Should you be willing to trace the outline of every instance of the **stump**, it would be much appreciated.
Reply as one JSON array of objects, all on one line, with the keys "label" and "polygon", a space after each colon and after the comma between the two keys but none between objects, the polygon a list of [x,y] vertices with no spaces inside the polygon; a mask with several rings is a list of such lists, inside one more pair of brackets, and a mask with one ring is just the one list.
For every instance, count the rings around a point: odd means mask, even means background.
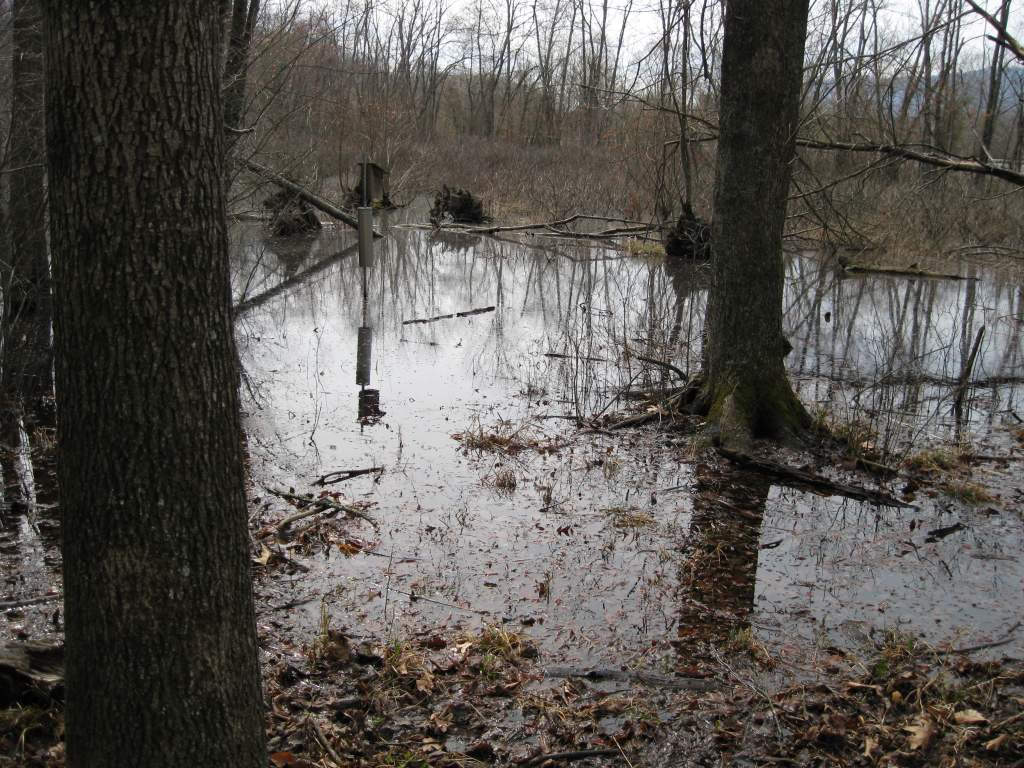
[{"label": "stump", "polygon": [[305,234],[319,231],[322,226],[312,206],[292,192],[285,190],[281,190],[265,200],[263,206],[273,214],[270,227],[274,235],[281,236],[289,236]]},{"label": "stump", "polygon": [[[360,179],[356,184],[345,196],[345,205],[350,208],[357,208],[363,206],[362,182]],[[379,210],[391,210],[397,207],[392,200],[387,189],[385,189],[376,197],[371,196],[369,202],[372,207]],[[372,191],[374,185],[370,185]]]},{"label": "stump", "polygon": [[483,211],[483,202],[466,189],[444,187],[435,195],[434,204],[430,211],[430,220],[436,227],[444,223],[454,223],[477,224],[484,223],[487,219]]},{"label": "stump", "polygon": [[710,243],[710,224],[696,216],[689,204],[685,204],[682,213],[674,226],[667,231],[664,241],[666,254],[672,258],[688,260],[708,260],[711,254]]}]

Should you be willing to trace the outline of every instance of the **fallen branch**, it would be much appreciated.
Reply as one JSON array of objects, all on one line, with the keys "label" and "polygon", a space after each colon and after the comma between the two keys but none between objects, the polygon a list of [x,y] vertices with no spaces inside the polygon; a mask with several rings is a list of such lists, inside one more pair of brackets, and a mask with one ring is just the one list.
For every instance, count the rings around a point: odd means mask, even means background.
[{"label": "fallen branch", "polygon": [[5,611],[49,602],[62,599],[62,595],[57,594],[4,602],[0,602],[0,611]]},{"label": "fallen branch", "polygon": [[905,146],[864,142],[837,142],[798,138],[796,142],[797,146],[814,149],[853,152],[873,153],[915,161],[927,165],[950,171],[992,176],[1020,186],[1024,186],[1024,174],[971,158],[962,158],[939,154],[934,150],[923,151]]},{"label": "fallen branch", "polygon": [[688,378],[687,374],[673,364],[668,362],[642,356],[636,354],[635,356],[637,360],[653,365],[664,368],[674,373],[680,378],[682,382],[687,382]]},{"label": "fallen branch", "polygon": [[[358,222],[356,218],[296,183],[266,167],[247,159],[238,159],[237,162],[241,163],[246,169],[281,188],[293,193],[299,198],[326,214],[354,228],[358,228]],[[383,237],[375,228],[372,233],[375,238]]]},{"label": "fallen branch", "polygon": [[307,717],[307,721],[313,731],[316,740],[334,764],[340,768],[344,768],[348,763],[342,759],[335,749],[330,744],[326,736],[319,725],[311,718]]},{"label": "fallen branch", "polygon": [[666,417],[672,418],[686,416],[679,410],[685,394],[691,390],[688,386],[677,390],[669,397],[659,402],[651,403],[651,409],[636,415],[625,418],[608,426],[608,430],[616,430],[643,425],[649,422]]},{"label": "fallen branch", "polygon": [[[576,214],[566,218],[549,222],[531,223],[520,225],[481,227],[467,227],[459,230],[468,233],[482,235],[511,232],[538,230],[553,230],[558,233],[585,237],[590,236],[608,237],[615,235],[646,231],[653,229],[651,225],[644,222],[582,214]],[[637,225],[630,227],[612,228],[599,233],[575,233],[565,229],[568,225],[580,220],[601,221],[609,222],[614,221]]]},{"label": "fallen branch", "polygon": [[904,502],[884,492],[838,482],[812,472],[770,461],[756,458],[724,448],[718,447],[718,452],[724,457],[743,468],[755,470],[811,489],[826,495],[840,495],[845,497],[891,507],[908,508],[915,508],[914,505]]},{"label": "fallen branch", "polygon": [[328,498],[317,498],[305,497],[272,488],[265,488],[266,491],[277,497],[309,507],[287,517],[278,524],[277,528],[278,534],[283,534],[292,523],[325,511],[342,512],[350,516],[364,520],[373,526],[375,530],[379,530],[379,523],[357,507],[336,502]]},{"label": "fallen branch", "polygon": [[359,469],[347,470],[340,470],[323,475],[312,484],[322,486],[342,482],[360,476],[373,473],[381,474],[385,471],[383,466]]},{"label": "fallen branch", "polygon": [[985,334],[985,327],[983,324],[978,330],[973,344],[967,360],[961,372],[955,392],[953,409],[955,413],[959,415],[962,409],[963,399],[969,387],[969,380],[975,364],[979,350]]},{"label": "fallen branch", "polygon": [[631,672],[618,669],[595,669],[585,670],[568,667],[552,667],[542,670],[544,678],[577,678],[598,681],[612,680],[612,681],[641,683],[652,686],[673,689],[705,692],[720,687],[717,683],[702,678],[678,677],[642,672]]},{"label": "fallen branch", "polygon": [[444,315],[421,319],[406,320],[402,322],[403,325],[420,324],[425,324],[435,322],[440,320],[466,317],[495,311],[495,305],[486,307],[461,311]]},{"label": "fallen branch", "polygon": [[580,355],[570,355],[565,353],[550,352],[542,354],[544,357],[570,360],[568,359],[590,362],[608,362],[606,359]]},{"label": "fallen branch", "polygon": [[979,278],[972,276],[964,276],[956,274],[933,272],[912,267],[894,267],[881,265],[859,264],[847,264],[843,266],[845,272],[853,274],[880,274],[898,276],[920,277],[938,279],[960,280],[964,281],[971,280],[978,280]]},{"label": "fallen branch", "polygon": [[1008,644],[1013,641],[1013,635],[1019,627],[1023,624],[1019,621],[1008,629],[1004,638],[1000,640],[962,648],[935,650],[936,655],[954,655],[965,654],[974,652],[1003,646]]},{"label": "fallen branch", "polygon": [[621,754],[618,749],[606,748],[593,749],[539,754],[516,763],[520,768],[527,768],[531,766],[540,765],[548,761],[563,761],[568,762],[597,757],[617,756]]}]

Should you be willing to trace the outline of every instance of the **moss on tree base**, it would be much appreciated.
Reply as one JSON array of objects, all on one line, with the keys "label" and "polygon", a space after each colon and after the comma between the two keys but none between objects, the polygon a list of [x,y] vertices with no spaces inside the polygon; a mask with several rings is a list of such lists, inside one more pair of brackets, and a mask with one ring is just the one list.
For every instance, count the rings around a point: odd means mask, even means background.
[{"label": "moss on tree base", "polygon": [[780,371],[773,376],[754,379],[750,377],[722,376],[713,381],[701,377],[693,382],[694,394],[690,399],[692,412],[706,415],[705,431],[716,443],[734,450],[745,451],[755,438],[766,438],[790,444],[801,443],[813,420],[794,393],[784,372]]}]

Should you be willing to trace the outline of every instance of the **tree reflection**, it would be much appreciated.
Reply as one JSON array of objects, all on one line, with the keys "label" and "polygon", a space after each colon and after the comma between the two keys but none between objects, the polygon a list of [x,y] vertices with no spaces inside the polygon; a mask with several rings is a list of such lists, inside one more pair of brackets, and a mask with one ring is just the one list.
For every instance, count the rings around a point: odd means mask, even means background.
[{"label": "tree reflection", "polygon": [[693,499],[693,511],[679,583],[678,638],[674,644],[685,662],[697,657],[709,646],[719,646],[749,627],[754,601],[762,520],[771,483],[761,475],[738,471],[723,474],[700,464]]}]

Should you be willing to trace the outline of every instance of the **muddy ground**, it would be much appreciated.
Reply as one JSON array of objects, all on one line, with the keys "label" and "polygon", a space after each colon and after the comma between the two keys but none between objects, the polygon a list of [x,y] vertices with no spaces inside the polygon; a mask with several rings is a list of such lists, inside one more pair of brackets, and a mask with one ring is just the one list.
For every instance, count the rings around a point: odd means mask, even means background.
[{"label": "muddy ground", "polygon": [[[665,408],[663,398],[698,368],[707,270],[585,243],[525,236],[516,241],[406,228],[422,211],[396,213],[369,269],[359,267],[350,234],[330,227],[316,238],[269,239],[257,223],[236,228],[233,266],[250,461],[253,561],[273,760],[276,765],[436,766],[501,765],[1018,765],[1022,747],[1024,603],[1021,363],[1021,266],[1010,258],[963,260],[953,265],[965,280],[849,273],[828,253],[793,251],[787,255],[786,327],[794,348],[786,363],[820,430],[804,451],[768,454],[777,465],[888,495],[889,502],[865,501],[843,488],[738,465],[696,438],[700,425]],[[0,635],[4,641],[60,642],[58,512],[48,501],[50,437],[41,434],[35,451],[39,504],[4,511],[0,545],[7,602],[40,601],[3,608]],[[0,751],[9,764],[59,764],[59,705],[5,710]],[[965,387],[961,375],[982,325],[984,331]],[[618,419],[648,414],[640,428],[615,429]],[[640,359],[672,361],[677,373]]]}]

